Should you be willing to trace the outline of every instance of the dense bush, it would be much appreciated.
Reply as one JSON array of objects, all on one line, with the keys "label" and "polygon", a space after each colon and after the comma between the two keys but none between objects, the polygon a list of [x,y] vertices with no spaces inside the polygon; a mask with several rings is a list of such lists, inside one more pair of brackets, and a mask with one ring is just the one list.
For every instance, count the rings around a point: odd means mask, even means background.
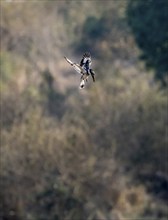
[{"label": "dense bush", "polygon": [[156,72],[156,77],[162,80],[163,83],[166,84],[168,69],[168,62],[167,64],[168,56],[168,24],[166,21],[168,18],[168,2],[164,0],[158,0],[160,1],[153,0],[149,1],[141,0],[130,0],[128,6],[127,12],[128,16],[128,22],[134,34],[136,42],[142,51],[141,58],[145,61],[147,66],[155,68]]},{"label": "dense bush", "polygon": [[[14,9],[12,3],[2,3],[4,12],[2,16],[2,25],[5,30],[2,35],[3,49],[1,56],[1,68],[2,72],[1,85],[1,157],[0,164],[1,174],[0,188],[1,186],[0,216],[2,220],[81,220],[86,219],[91,220],[104,219],[117,220],[142,218],[148,220],[165,220],[168,214],[166,205],[167,199],[164,193],[167,191],[168,179],[166,170],[167,164],[166,152],[167,100],[166,88],[161,88],[160,84],[153,79],[153,73],[146,73],[142,64],[138,62],[138,50],[127,25],[125,15],[126,1],[110,1],[106,6],[102,0],[99,7],[95,1],[80,1],[78,5],[75,1],[50,2],[28,3],[17,4]],[[93,67],[96,72],[96,82],[91,84],[90,79],[85,90],[78,90],[75,79],[71,70],[63,58],[64,52],[71,54],[72,51],[76,51],[76,57],[80,50],[91,49],[93,60]],[[7,46],[14,41],[12,49]],[[19,45],[19,39],[26,37]],[[31,39],[28,44],[23,41],[27,39]],[[17,14],[24,19],[18,19]],[[75,41],[75,47],[71,48]]]}]

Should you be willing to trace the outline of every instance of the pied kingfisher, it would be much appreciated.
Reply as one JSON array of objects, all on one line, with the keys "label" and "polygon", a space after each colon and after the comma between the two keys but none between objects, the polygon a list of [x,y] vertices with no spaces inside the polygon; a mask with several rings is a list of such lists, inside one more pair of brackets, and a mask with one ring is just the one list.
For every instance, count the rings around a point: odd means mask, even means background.
[{"label": "pied kingfisher", "polygon": [[90,74],[92,77],[94,83],[95,81],[95,72],[90,68],[91,64],[91,57],[90,53],[87,52],[86,54],[85,52],[80,63],[80,65],[76,63],[73,62],[66,57],[64,57],[69,64],[79,73],[81,74],[81,77],[80,86],[79,86],[81,89],[85,87],[85,83],[86,83],[89,76]]}]

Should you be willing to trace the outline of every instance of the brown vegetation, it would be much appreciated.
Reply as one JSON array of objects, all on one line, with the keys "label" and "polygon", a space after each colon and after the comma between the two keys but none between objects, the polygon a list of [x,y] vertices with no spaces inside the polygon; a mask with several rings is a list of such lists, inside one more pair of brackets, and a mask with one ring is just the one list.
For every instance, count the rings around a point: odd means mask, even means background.
[{"label": "brown vegetation", "polygon": [[[165,220],[168,214],[166,204],[167,200],[166,195],[168,185],[166,144],[167,140],[166,126],[167,120],[167,101],[166,88],[162,88],[160,83],[154,80],[154,72],[146,72],[144,65],[138,61],[139,50],[136,45],[127,23],[125,12],[127,5],[127,1],[111,1],[99,4],[95,1],[43,1],[15,3],[3,1],[1,5],[2,9],[1,27],[1,83],[1,156],[0,160],[1,176],[0,186],[1,190],[0,216],[2,220],[108,220],[141,219]],[[78,90],[78,77],[63,60],[64,55],[71,56],[78,62],[82,53],[90,48],[92,56],[94,69],[96,70],[96,83],[92,84],[89,82],[85,90]],[[104,26],[103,30],[98,29],[99,25]]]}]

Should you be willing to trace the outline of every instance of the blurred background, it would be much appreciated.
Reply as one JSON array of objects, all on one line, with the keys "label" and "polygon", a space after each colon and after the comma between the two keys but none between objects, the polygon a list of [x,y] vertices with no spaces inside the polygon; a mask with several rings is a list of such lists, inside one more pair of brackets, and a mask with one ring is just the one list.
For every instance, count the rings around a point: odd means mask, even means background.
[{"label": "blurred background", "polygon": [[[2,0],[0,28],[1,32],[1,47],[0,60],[1,78],[0,82],[1,94],[1,137],[0,182],[1,188],[0,219],[5,220],[130,220],[166,220],[168,216],[167,201],[168,181],[167,146],[168,136],[166,132],[168,115],[167,111],[168,103],[167,91],[168,55],[168,0],[140,0],[82,1],[39,1],[28,1]],[[96,73],[96,82],[92,83],[91,78],[85,90],[79,90],[79,77],[62,57],[66,56],[79,64],[82,54],[88,50],[92,56],[92,67]]]}]

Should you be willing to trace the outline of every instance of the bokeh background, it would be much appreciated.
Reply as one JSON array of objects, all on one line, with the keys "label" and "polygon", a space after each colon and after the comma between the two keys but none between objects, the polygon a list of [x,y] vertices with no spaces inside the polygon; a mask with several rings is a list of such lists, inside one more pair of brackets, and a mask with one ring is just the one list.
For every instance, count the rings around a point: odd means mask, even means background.
[{"label": "bokeh background", "polygon": [[[1,38],[1,48],[0,59],[1,79],[0,83],[1,91],[1,127],[0,188],[0,219],[5,220],[141,220],[166,220],[168,216],[167,202],[168,180],[167,151],[168,136],[166,132],[168,116],[167,78],[168,66],[168,0],[146,0],[74,1],[51,1],[1,0],[1,18],[0,22]],[[82,55],[86,50],[92,54],[92,67],[96,73],[96,82],[89,81],[85,90],[79,90],[79,77],[63,58],[65,56],[79,63]]]}]

